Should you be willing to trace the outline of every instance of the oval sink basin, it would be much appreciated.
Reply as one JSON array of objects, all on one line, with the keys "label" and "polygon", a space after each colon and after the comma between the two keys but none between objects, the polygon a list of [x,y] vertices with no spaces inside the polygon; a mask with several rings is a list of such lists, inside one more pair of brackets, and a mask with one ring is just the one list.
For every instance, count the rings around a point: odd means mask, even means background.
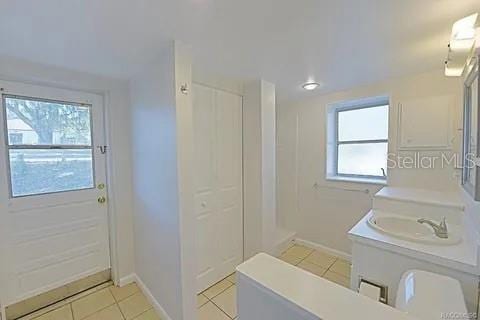
[{"label": "oval sink basin", "polygon": [[[375,229],[389,235],[406,240],[423,243],[442,245],[452,245],[461,242],[461,238],[456,235],[455,233],[449,230],[449,237],[445,239],[437,237],[431,227],[417,222],[418,219],[403,216],[387,215],[377,215],[373,214],[368,220],[368,224]],[[448,227],[452,227],[449,224]]]}]

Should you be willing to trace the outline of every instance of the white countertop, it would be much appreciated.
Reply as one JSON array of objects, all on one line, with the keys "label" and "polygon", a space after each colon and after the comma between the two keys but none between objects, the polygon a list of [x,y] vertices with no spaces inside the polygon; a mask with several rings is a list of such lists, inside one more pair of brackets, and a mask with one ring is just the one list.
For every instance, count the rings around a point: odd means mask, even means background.
[{"label": "white countertop", "polygon": [[350,320],[354,319],[385,320],[411,320],[415,318],[384,304],[374,301],[355,292],[312,274],[266,254],[261,253],[237,267],[240,282],[243,276],[270,291],[274,294],[292,303],[321,320]]},{"label": "white countertop", "polygon": [[464,206],[463,202],[459,193],[455,192],[445,192],[428,190],[411,188],[388,187],[384,187],[374,195],[378,198],[383,198],[406,201],[425,204],[462,209],[463,210]]},{"label": "white countertop", "polygon": [[367,221],[374,211],[370,211],[367,215],[360,220],[349,232],[349,236],[351,240],[356,241],[372,246],[387,250],[444,266],[472,274],[480,275],[480,268],[478,265],[478,260],[479,248],[476,240],[471,237],[467,232],[462,232],[463,240],[461,243],[455,245],[443,246],[419,243],[400,239],[378,231],[368,225]]}]

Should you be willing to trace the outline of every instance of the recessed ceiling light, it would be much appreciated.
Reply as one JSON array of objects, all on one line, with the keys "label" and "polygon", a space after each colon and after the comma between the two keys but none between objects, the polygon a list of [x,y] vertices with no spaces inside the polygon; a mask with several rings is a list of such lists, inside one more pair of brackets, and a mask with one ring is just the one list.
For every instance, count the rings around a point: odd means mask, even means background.
[{"label": "recessed ceiling light", "polygon": [[313,82],[310,82],[306,83],[302,86],[303,88],[304,89],[309,91],[317,89],[320,85],[319,83]]}]

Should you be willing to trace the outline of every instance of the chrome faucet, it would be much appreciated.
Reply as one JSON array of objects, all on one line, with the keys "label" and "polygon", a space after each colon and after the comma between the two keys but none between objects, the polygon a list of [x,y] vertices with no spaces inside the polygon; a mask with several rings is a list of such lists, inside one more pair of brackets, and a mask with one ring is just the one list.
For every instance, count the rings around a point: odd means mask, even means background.
[{"label": "chrome faucet", "polygon": [[430,220],[422,218],[417,220],[417,222],[422,224],[425,223],[429,225],[433,228],[435,235],[440,238],[444,239],[448,238],[448,230],[446,222],[446,218],[444,217],[440,223],[441,224],[437,224]]}]

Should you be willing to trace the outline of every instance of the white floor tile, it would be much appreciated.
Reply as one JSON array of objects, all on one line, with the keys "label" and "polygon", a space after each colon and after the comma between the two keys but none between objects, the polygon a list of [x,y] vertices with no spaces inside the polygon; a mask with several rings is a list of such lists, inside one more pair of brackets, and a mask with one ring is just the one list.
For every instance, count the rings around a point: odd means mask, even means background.
[{"label": "white floor tile", "polygon": [[211,302],[209,302],[206,304],[198,309],[198,320],[230,320],[230,318]]},{"label": "white floor tile", "polygon": [[234,318],[237,316],[236,285],[234,285],[223,292],[213,299],[214,304],[224,311],[229,317]]}]

